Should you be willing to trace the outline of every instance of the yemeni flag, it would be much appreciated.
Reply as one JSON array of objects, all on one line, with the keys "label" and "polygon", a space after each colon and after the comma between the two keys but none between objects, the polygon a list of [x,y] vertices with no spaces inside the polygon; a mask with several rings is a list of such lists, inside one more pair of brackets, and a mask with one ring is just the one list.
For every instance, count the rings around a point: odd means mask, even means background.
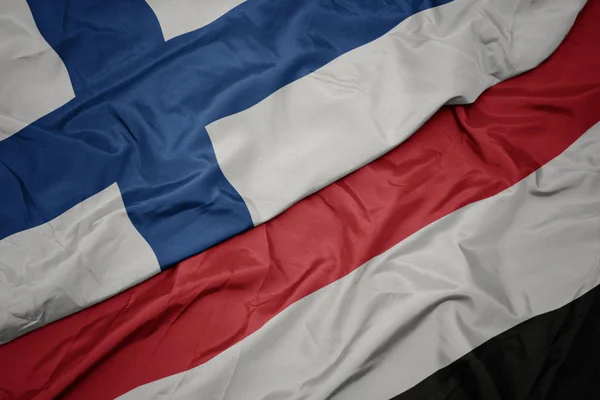
[{"label": "yemeni flag", "polygon": [[0,0],[0,184],[0,340],[0,399],[512,399],[600,398],[599,300],[600,260],[600,1],[455,0],[451,1],[232,1],[198,3],[187,0],[113,2],[83,1]]}]

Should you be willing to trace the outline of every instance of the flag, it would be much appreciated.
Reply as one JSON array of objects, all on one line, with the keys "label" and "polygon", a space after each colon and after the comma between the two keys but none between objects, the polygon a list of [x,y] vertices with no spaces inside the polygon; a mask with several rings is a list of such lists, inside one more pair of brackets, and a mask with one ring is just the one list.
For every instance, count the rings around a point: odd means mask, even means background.
[{"label": "flag", "polygon": [[215,244],[274,217],[295,202],[388,151],[408,137],[443,104],[472,102],[487,87],[536,66],[559,45],[585,1],[531,3],[519,1],[357,1],[338,4],[250,1],[224,11],[238,1],[209,6],[205,18],[181,17],[190,14],[189,1],[83,1],[3,0],[3,114],[0,181],[4,191],[0,228],[0,246],[4,278],[1,288],[0,340],[4,342],[111,296]]},{"label": "flag", "polygon": [[[598,277],[598,127],[597,35],[593,28],[595,4],[590,2],[556,55],[534,71],[503,83],[497,83],[536,66],[558,46],[584,2],[479,2],[455,0],[444,5],[424,2],[307,4],[246,2],[198,31],[176,0],[168,7],[149,1],[146,16],[132,13],[139,2],[120,3],[122,13],[111,14],[89,2],[56,6],[30,0],[31,20],[55,54],[55,78],[68,77],[73,94],[67,103],[14,132],[5,127],[0,153],[7,176],[20,184],[13,194],[7,177],[7,222],[29,227],[0,240],[3,271],[11,290],[4,290],[5,340],[99,301],[192,254],[275,216],[294,202],[405,141],[443,104],[469,103],[494,84],[474,105],[440,109],[417,133],[387,155],[293,206],[281,216],[204,252],[122,294],[0,347],[3,369],[0,390],[10,398],[114,398],[390,398],[399,394],[427,398],[480,390],[484,397],[548,392],[547,379],[497,387],[489,374],[463,386],[456,365],[477,364],[490,344],[544,317],[550,327],[565,307],[590,307]],[[131,26],[160,29],[159,44],[141,41]],[[48,217],[74,199],[84,198],[53,219]],[[90,197],[83,196],[101,185],[118,176],[117,180]],[[96,47],[85,60],[73,49]],[[23,2],[12,2],[12,12],[22,12]],[[194,73],[168,74],[184,66]],[[470,372],[486,374],[485,362]],[[511,354],[509,342],[496,356]],[[8,58],[20,65],[32,57]],[[269,35],[266,28],[291,35]],[[102,45],[112,56],[103,59]],[[117,59],[122,69],[111,70]],[[224,12],[215,7],[214,19]],[[29,73],[21,66],[14,74]]]}]

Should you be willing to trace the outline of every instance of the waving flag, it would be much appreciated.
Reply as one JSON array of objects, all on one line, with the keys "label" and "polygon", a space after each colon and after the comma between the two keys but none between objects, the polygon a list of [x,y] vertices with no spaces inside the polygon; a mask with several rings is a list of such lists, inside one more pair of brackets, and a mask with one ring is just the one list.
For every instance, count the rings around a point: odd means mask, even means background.
[{"label": "waving flag", "polygon": [[468,0],[324,3],[320,1],[247,1],[212,24],[198,28],[224,12],[225,3],[208,7],[207,17],[179,24],[179,15],[190,13],[189,2],[91,1],[3,0],[3,105],[0,182],[3,188],[3,206],[0,210],[1,297],[0,338],[5,341],[113,295],[179,261],[275,216],[294,202],[390,150],[408,137],[444,103],[472,102],[485,88],[538,64],[557,47],[585,1]]},{"label": "waving flag", "polygon": [[[472,103],[487,87],[539,65],[561,43],[585,2],[493,0],[344,2],[293,1],[204,2],[182,1],[59,2],[2,0],[1,91],[0,179],[5,192],[0,213],[0,331],[3,342],[89,306],[231,236],[271,219],[295,202],[392,149],[419,129],[443,104]],[[428,398],[457,392],[452,366],[490,339],[531,318],[560,308],[591,291],[598,282],[598,126],[597,34],[592,27],[598,7],[591,4],[558,54],[536,71],[493,88],[471,107],[444,108],[413,137],[388,155],[305,200],[275,220],[213,248],[147,282],[101,304],[0,347],[3,368],[0,389],[9,398],[116,398],[389,398],[399,394]],[[516,394],[549,389],[526,383],[506,389]]]}]

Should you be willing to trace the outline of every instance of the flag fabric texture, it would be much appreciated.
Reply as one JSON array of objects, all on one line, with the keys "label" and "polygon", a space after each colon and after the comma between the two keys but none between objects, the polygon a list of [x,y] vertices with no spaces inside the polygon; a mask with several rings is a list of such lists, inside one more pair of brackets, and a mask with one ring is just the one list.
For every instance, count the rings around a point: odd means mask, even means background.
[{"label": "flag fabric texture", "polygon": [[595,288],[600,280],[600,32],[596,27],[600,2],[579,0],[301,1],[84,0],[80,1],[0,0],[0,342],[0,398],[22,398],[325,399],[568,398],[600,395],[596,312],[600,312]]}]

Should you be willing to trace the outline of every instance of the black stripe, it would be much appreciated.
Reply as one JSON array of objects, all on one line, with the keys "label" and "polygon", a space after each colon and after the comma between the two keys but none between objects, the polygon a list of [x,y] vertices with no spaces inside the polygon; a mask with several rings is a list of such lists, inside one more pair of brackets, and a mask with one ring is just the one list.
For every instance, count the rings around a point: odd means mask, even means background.
[{"label": "black stripe", "polygon": [[578,299],[557,310],[537,316],[491,339],[453,363],[430,376],[409,390],[393,398],[395,400],[413,400],[417,399],[438,400],[483,399],[487,400],[504,399],[530,399],[559,400],[600,399],[600,289],[596,288]]}]

